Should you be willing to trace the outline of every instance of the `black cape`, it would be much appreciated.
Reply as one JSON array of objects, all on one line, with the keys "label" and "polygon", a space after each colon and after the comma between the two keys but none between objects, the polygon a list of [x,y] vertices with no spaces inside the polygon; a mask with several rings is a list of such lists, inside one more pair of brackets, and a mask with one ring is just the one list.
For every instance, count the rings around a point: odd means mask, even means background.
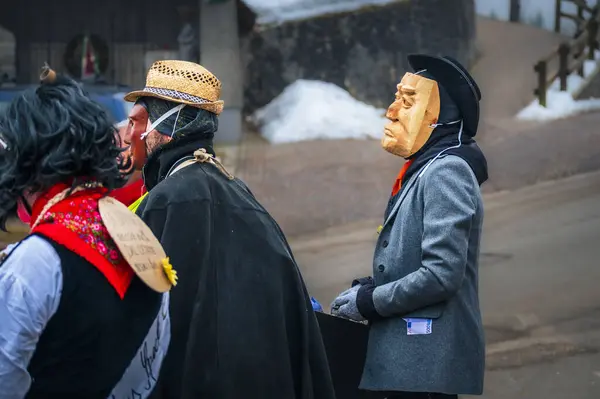
[{"label": "black cape", "polygon": [[240,180],[229,180],[214,165],[197,163],[183,169],[165,179],[168,172],[176,164],[202,146],[212,153],[211,140],[199,141],[183,137],[163,146],[150,157],[144,171],[144,179],[150,193],[140,206],[137,212],[160,240],[179,276],[178,284],[171,292],[171,308],[172,334],[170,347],[161,371],[158,385],[151,398],[185,399],[189,398],[334,399],[335,395],[320,330],[306,288],[285,237],[277,224]]}]

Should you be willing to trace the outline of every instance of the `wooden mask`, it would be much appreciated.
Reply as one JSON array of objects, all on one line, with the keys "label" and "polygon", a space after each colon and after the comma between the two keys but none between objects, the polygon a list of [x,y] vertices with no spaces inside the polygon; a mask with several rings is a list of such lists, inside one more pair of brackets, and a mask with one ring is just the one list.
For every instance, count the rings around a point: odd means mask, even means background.
[{"label": "wooden mask", "polygon": [[439,117],[440,111],[440,98],[438,85],[436,81],[411,73],[406,73],[397,87],[395,99],[386,112],[386,117],[391,121],[384,127],[384,135],[382,139],[382,147],[387,151],[395,155],[407,158],[419,151],[431,136]]}]

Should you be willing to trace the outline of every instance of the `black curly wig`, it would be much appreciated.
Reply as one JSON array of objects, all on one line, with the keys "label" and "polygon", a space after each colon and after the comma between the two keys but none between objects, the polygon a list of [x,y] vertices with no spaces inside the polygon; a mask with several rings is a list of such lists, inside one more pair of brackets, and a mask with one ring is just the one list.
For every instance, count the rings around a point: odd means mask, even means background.
[{"label": "black curly wig", "polygon": [[73,187],[85,181],[93,180],[101,183],[109,189],[121,186],[126,178],[120,138],[111,119],[100,105],[90,99],[79,84],[68,78],[52,73],[54,78],[40,84],[37,88],[25,91],[13,100],[0,114],[0,229],[5,230],[6,218],[13,214],[18,200],[26,192],[44,192],[59,182],[71,184]]}]

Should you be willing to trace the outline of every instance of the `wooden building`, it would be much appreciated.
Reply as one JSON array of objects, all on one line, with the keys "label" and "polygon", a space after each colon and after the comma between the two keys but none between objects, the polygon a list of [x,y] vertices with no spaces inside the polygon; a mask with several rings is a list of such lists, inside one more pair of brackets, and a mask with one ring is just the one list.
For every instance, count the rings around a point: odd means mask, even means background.
[{"label": "wooden building", "polygon": [[[184,18],[188,19],[199,33],[200,13],[203,0],[171,0],[167,1],[141,0],[104,0],[100,1],[80,0],[19,0],[3,5],[0,15],[0,25],[14,34],[15,41],[16,79],[18,83],[31,83],[36,81],[41,65],[47,61],[53,68],[75,74],[82,55],[81,45],[84,35],[91,37],[96,51],[103,79],[110,84],[120,84],[137,87],[143,84],[149,61],[157,57],[176,56],[178,48],[177,38],[183,26]],[[254,24],[254,15],[241,1],[237,0],[239,35],[248,32]],[[220,29],[216,20],[214,29]]]}]

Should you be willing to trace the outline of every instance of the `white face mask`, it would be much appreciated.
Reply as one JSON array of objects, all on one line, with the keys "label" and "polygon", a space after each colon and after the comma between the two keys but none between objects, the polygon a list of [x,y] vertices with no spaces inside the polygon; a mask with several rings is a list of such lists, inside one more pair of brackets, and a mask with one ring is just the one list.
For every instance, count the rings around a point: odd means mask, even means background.
[{"label": "white face mask", "polygon": [[168,118],[172,115],[177,112],[177,116],[173,126],[173,130],[171,136],[172,138],[176,128],[178,118],[181,111],[187,104],[181,104],[171,109],[164,114],[153,123],[150,126],[145,132],[140,135],[140,139],[145,139],[149,133],[156,129],[157,126]]}]

